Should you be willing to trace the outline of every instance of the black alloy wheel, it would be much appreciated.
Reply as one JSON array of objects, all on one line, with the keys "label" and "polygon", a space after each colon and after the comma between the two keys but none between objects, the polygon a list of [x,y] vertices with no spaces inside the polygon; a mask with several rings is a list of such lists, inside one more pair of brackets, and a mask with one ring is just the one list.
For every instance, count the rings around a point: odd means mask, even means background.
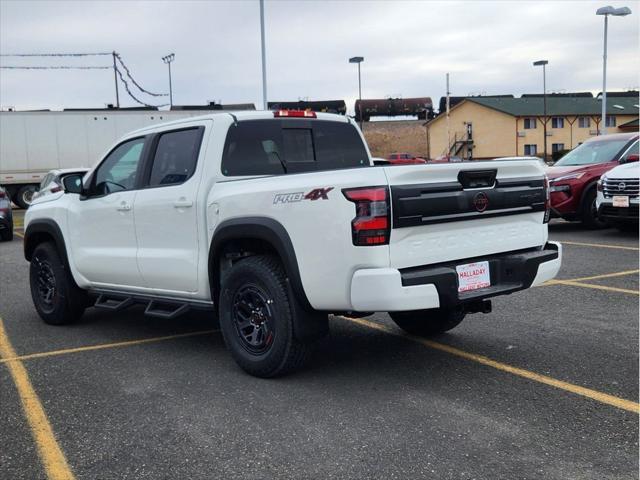
[{"label": "black alloy wheel", "polygon": [[51,264],[47,259],[40,256],[35,256],[32,260],[35,268],[36,284],[37,288],[36,289],[37,297],[40,308],[46,313],[51,313],[55,309],[58,298],[58,289],[56,283],[55,273]]},{"label": "black alloy wheel", "polygon": [[274,313],[272,308],[273,300],[257,285],[247,284],[237,290],[232,301],[232,312],[235,328],[241,344],[251,354],[263,354],[272,346],[275,336],[275,328]]}]

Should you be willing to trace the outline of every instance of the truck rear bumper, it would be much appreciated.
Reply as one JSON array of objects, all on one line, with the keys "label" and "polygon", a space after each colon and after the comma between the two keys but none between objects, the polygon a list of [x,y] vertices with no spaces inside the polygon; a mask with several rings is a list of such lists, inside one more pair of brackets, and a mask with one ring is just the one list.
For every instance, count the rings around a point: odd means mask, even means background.
[{"label": "truck rear bumper", "polygon": [[[548,242],[543,249],[528,250],[459,261],[400,270],[391,268],[369,269],[357,270],[354,274],[351,286],[351,303],[355,311],[404,311],[453,306],[510,293],[541,284],[555,277],[561,265],[562,247],[558,242]],[[476,290],[459,293],[456,266],[476,261],[489,261],[491,286]]]}]

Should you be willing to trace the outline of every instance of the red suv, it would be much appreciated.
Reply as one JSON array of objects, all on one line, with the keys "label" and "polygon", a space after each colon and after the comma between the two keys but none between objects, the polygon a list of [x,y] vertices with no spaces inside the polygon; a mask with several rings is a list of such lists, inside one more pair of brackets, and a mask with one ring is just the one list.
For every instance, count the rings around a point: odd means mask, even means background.
[{"label": "red suv", "polygon": [[596,198],[596,183],[602,174],[620,164],[630,161],[638,161],[638,133],[624,133],[593,137],[589,139],[568,153],[552,166],[547,168],[547,173],[549,180],[552,215],[572,221],[581,221],[590,228],[602,228],[606,226],[606,221],[597,217]]}]

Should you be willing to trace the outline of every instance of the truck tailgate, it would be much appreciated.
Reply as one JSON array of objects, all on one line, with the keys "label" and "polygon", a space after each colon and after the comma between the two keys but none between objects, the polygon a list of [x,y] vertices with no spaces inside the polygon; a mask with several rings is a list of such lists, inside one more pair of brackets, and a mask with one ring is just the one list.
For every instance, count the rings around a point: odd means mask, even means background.
[{"label": "truck tailgate", "polygon": [[543,222],[545,203],[544,170],[537,161],[492,161],[469,163],[422,165],[384,168],[391,191],[392,225],[390,244],[390,267],[404,268],[462,259],[466,259],[542,246],[547,242],[547,230]]}]

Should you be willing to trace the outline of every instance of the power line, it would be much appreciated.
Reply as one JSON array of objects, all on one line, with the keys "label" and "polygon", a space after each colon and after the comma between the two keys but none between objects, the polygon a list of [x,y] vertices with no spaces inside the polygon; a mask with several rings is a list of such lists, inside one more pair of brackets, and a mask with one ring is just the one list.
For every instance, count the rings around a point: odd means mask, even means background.
[{"label": "power line", "polygon": [[129,70],[123,61],[121,56],[117,53],[113,53],[121,65],[124,69],[127,75],[132,82],[138,89],[147,94],[155,97],[164,96],[169,96],[166,93],[162,94],[149,92],[139,85],[132,76]]},{"label": "power line", "polygon": [[141,105],[148,107],[163,107],[168,105],[169,104],[155,105],[151,105],[144,102],[135,97],[131,91],[128,84],[123,76],[121,71],[120,70],[116,68],[116,71],[125,87],[125,89],[131,98],[136,102]]},{"label": "power line", "polygon": [[111,52],[98,52],[96,53],[43,53],[21,54],[0,54],[0,57],[73,57],[92,56],[111,55]]},{"label": "power line", "polygon": [[57,70],[64,69],[62,70],[73,69],[89,70],[94,69],[110,69],[113,67],[107,66],[0,66],[0,69],[13,69],[36,70]]}]

